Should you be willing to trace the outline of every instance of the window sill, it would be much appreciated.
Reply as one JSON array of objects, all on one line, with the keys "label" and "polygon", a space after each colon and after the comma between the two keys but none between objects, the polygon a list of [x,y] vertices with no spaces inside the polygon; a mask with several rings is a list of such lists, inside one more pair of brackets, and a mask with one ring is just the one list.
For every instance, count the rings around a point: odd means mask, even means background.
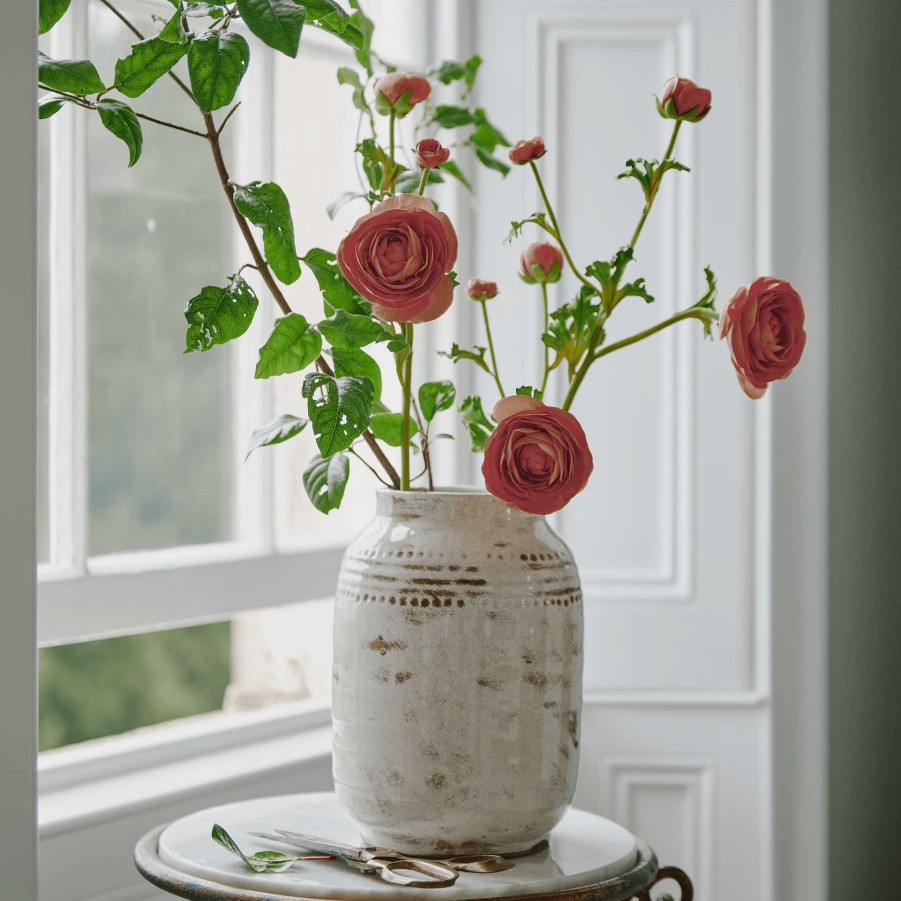
[{"label": "window sill", "polygon": [[266,773],[308,766],[321,766],[331,755],[330,715],[328,705],[310,700],[252,713],[214,713],[40,754],[38,765],[39,790],[38,825],[41,839],[114,819],[137,810],[145,810],[221,787],[231,786]]}]

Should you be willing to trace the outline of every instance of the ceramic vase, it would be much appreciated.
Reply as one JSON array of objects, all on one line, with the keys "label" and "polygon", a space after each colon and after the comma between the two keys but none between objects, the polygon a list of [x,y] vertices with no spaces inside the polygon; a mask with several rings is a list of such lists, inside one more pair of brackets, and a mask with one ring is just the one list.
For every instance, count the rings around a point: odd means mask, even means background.
[{"label": "ceramic vase", "polygon": [[571,803],[578,771],[583,657],[583,605],[578,573],[569,549],[541,517],[513,509],[484,491],[405,492],[380,491],[375,520],[350,544],[342,564],[336,598],[333,675],[334,779],[338,799],[370,844],[422,855],[488,851],[506,853],[527,850],[546,837]]}]

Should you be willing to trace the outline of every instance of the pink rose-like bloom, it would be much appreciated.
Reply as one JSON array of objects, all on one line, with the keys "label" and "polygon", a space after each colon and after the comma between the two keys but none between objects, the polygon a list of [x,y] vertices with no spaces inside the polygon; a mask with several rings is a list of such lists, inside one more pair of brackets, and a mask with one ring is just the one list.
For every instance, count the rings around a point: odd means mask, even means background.
[{"label": "pink rose-like bloom", "polygon": [[495,282],[478,279],[471,279],[467,284],[466,289],[467,293],[471,299],[476,300],[490,299],[495,297],[498,293],[498,287]]},{"label": "pink rose-like bloom", "polygon": [[420,166],[425,169],[433,169],[438,167],[447,161],[450,156],[450,149],[445,147],[437,140],[429,137],[418,142],[414,150],[416,158]]},{"label": "pink rose-like bloom", "polygon": [[805,316],[801,298],[789,282],[778,278],[762,277],[737,291],[729,303],[721,318],[720,337],[728,339],[732,361],[742,388],[751,399],[762,398],[770,382],[788,377],[800,360],[806,341],[806,333],[803,327]]},{"label": "pink rose-like bloom", "polygon": [[522,253],[520,261],[521,267],[520,277],[528,284],[543,283],[553,283],[559,281],[562,272],[563,262],[563,254],[557,246],[546,242],[534,242],[526,247]]},{"label": "pink rose-like bloom", "polygon": [[409,91],[409,96],[403,109],[397,108],[396,112],[406,114],[412,107],[425,100],[431,94],[431,86],[429,80],[422,76],[394,72],[378,79],[374,85],[377,101],[380,95],[387,107],[394,109],[403,95]]},{"label": "pink rose-like bloom", "polygon": [[[707,115],[711,107],[712,95],[710,90],[700,87],[690,79],[678,76],[673,76],[665,84],[658,105],[659,112],[666,118],[679,119],[687,121],[698,122]],[[673,105],[669,106],[671,100]]]},{"label": "pink rose-like bloom", "polygon": [[582,427],[572,414],[559,408],[544,405],[540,400],[525,396],[510,396],[497,401],[493,413],[499,424],[485,442],[482,471],[488,491],[508,504],[529,513],[546,514],[559,510],[585,487],[593,469],[593,459]]},{"label": "pink rose-like bloom", "polygon": [[537,136],[529,140],[523,140],[517,141],[509,152],[509,158],[515,164],[520,165],[524,165],[532,160],[542,157],[546,152],[545,143],[541,137]]},{"label": "pink rose-like bloom", "polygon": [[372,313],[383,321],[420,323],[436,319],[449,308],[453,297],[453,282],[448,275],[456,260],[458,245],[456,233],[448,215],[437,211],[431,200],[415,194],[400,194],[378,203],[370,213],[358,219],[340,244],[337,253],[338,265],[343,275],[364,298],[372,303]]}]

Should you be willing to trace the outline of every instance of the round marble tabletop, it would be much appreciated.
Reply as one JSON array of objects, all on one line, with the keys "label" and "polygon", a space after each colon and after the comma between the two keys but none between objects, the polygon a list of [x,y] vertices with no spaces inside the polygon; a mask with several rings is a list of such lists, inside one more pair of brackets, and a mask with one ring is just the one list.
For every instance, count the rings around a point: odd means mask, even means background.
[{"label": "round marble tabletop", "polygon": [[[540,897],[580,898],[579,888],[607,884],[634,893],[651,884],[657,875],[656,858],[631,833],[611,821],[572,808],[551,835],[548,849],[515,860],[515,866],[506,872],[489,874],[461,873],[455,885],[438,889],[399,888],[373,875],[361,874],[340,861],[311,861],[299,863],[283,873],[256,874],[248,870],[241,861],[213,841],[210,835],[214,822],[224,827],[245,852],[277,847],[249,833],[281,828],[327,837],[354,845],[360,841],[358,830],[338,806],[331,792],[272,797],[224,805],[191,814],[145,837],[136,850],[136,862],[143,875],[161,888],[185,898],[271,899],[277,901],[292,899],[327,899],[331,901],[379,901],[401,897],[410,901]],[[591,897],[628,898],[631,894],[591,895]]]}]

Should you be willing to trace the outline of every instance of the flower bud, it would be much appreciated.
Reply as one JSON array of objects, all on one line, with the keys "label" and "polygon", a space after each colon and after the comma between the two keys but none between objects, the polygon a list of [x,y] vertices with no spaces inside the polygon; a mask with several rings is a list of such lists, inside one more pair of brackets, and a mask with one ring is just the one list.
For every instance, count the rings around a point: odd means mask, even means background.
[{"label": "flower bud", "polygon": [[399,118],[403,118],[419,103],[425,100],[431,94],[431,84],[424,76],[395,72],[378,79],[375,84],[375,105],[378,112],[383,115],[387,115],[392,112]]},{"label": "flower bud", "polygon": [[467,283],[466,290],[471,299],[477,301],[484,301],[495,297],[498,293],[498,287],[495,282],[478,279],[472,279]]},{"label": "flower bud", "polygon": [[433,169],[437,168],[448,160],[450,156],[450,149],[445,147],[437,140],[433,138],[429,138],[419,141],[414,149],[415,156],[420,166],[424,169]]},{"label": "flower bud", "polygon": [[688,78],[677,76],[673,76],[665,83],[661,97],[657,101],[658,112],[665,118],[682,121],[699,122],[707,115],[711,108],[712,95],[710,90],[700,87]]},{"label": "flower bud", "polygon": [[518,165],[524,165],[530,161],[538,159],[546,153],[545,143],[541,137],[537,136],[529,140],[520,140],[513,146],[509,152],[509,157],[512,162]]},{"label": "flower bud", "polygon": [[541,242],[536,242],[527,246],[521,256],[521,266],[520,277],[528,284],[545,284],[554,283],[560,280],[563,264],[563,256],[561,250],[553,244]]}]

